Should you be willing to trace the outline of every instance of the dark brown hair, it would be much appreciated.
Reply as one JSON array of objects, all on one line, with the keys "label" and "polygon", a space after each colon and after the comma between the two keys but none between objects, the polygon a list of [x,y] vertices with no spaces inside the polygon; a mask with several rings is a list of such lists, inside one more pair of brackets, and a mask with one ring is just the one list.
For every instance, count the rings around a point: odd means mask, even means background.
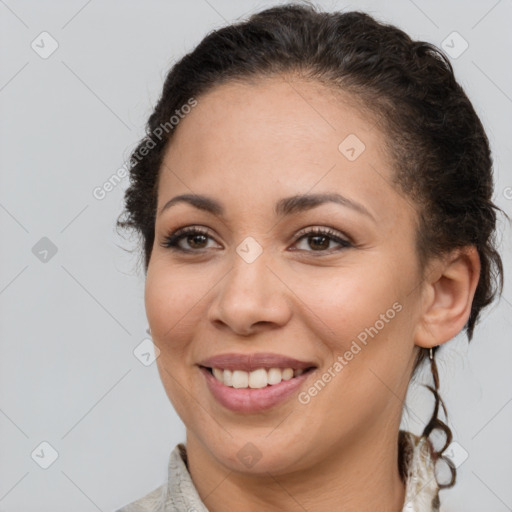
[{"label": "dark brown hair", "polygon": [[[125,210],[118,220],[117,227],[134,229],[142,239],[144,251],[144,267],[147,272],[155,234],[155,221],[159,172],[165,151],[174,131],[173,127],[163,130],[175,112],[220,84],[231,81],[280,75],[291,75],[349,93],[369,113],[374,115],[386,136],[388,151],[395,167],[394,184],[410,198],[418,212],[417,249],[422,269],[433,255],[442,255],[458,247],[475,246],[480,257],[481,271],[469,318],[465,328],[470,341],[481,309],[490,304],[503,285],[502,261],[496,249],[495,235],[497,206],[492,202],[493,187],[492,162],[488,139],[472,104],[455,78],[451,63],[438,48],[427,42],[413,40],[397,27],[379,22],[362,11],[323,13],[312,5],[288,4],[268,9],[252,15],[249,19],[211,32],[194,49],[175,64],[166,77],[161,96],[147,123],[146,134],[130,157],[130,185],[125,194]],[[446,424],[437,419],[439,404],[444,406],[438,392],[436,368],[433,391],[436,402],[434,413],[424,432],[427,436],[435,428],[442,430],[450,440],[451,432]],[[419,350],[414,372],[428,354],[428,350]]]}]

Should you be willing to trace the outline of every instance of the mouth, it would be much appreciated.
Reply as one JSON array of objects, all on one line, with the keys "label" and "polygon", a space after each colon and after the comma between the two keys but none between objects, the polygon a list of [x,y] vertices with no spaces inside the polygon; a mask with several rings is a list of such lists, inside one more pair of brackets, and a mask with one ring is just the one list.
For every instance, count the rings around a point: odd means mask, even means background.
[{"label": "mouth", "polygon": [[255,413],[275,407],[289,399],[300,389],[318,368],[317,363],[313,361],[300,360],[286,355],[264,352],[256,353],[228,353],[218,354],[197,363],[199,369],[204,378],[211,395],[218,403],[226,408],[239,413]]},{"label": "mouth", "polygon": [[247,371],[239,369],[227,369],[216,367],[208,367],[199,365],[200,367],[207,371],[220,383],[227,387],[238,389],[259,389],[279,385],[281,382],[290,380],[309,373],[317,367],[313,366],[305,368],[293,368],[289,367],[283,368],[276,367],[266,368],[258,368],[252,371]]},{"label": "mouth", "polygon": [[315,373],[318,368],[314,366],[299,369],[274,367],[268,368],[257,368],[251,371],[210,367],[199,365],[199,371],[203,375],[211,397],[224,408],[239,414],[258,414],[284,404],[294,396],[299,394],[301,390]]}]

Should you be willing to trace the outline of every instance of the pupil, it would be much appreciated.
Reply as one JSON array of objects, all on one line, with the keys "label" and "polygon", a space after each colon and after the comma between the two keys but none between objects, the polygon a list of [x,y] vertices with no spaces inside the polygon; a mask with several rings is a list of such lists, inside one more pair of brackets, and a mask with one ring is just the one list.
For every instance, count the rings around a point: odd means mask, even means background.
[{"label": "pupil", "polygon": [[204,243],[206,238],[205,235],[199,234],[194,234],[196,235],[191,235],[188,237],[188,241],[191,246],[193,247],[197,247],[197,245],[201,245],[201,241],[200,240],[198,244],[194,243],[199,239],[202,239],[203,244]]},{"label": "pupil", "polygon": [[[319,246],[320,244],[320,249],[324,249],[328,248],[329,242],[329,238],[325,236],[321,235],[317,235],[310,237],[310,240],[317,240],[315,241],[321,240],[325,243],[320,243]],[[313,242],[312,247],[314,249],[315,249],[314,245],[317,245],[317,242]]]}]

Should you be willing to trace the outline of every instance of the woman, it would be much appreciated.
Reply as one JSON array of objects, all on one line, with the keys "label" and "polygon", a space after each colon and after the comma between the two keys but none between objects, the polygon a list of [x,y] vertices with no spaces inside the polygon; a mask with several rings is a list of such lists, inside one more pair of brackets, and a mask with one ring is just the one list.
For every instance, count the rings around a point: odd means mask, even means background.
[{"label": "woman", "polygon": [[[449,427],[438,418],[441,402],[434,350],[465,328],[470,340],[481,310],[491,302],[502,283],[502,264],[493,242],[496,221],[489,144],[479,119],[455,78],[450,63],[432,44],[411,40],[404,32],[360,12],[324,13],[314,8],[290,4],[259,12],[246,21],[213,32],[169,71],[160,99],[148,122],[146,135],[133,153],[125,213],[118,226],[136,230],[142,237],[146,277],[145,304],[152,337],[160,352],[157,363],[167,395],[186,427],[186,442],[175,447],[169,459],[169,482],[120,511],[274,511],[439,511],[439,489],[455,484],[455,465],[443,454],[452,441]],[[434,414],[420,436],[399,430],[403,404],[411,378],[425,358],[433,371]],[[433,468],[442,458],[452,471],[450,482],[438,482]],[[444,434],[444,445],[437,451],[429,435],[436,430]]]}]

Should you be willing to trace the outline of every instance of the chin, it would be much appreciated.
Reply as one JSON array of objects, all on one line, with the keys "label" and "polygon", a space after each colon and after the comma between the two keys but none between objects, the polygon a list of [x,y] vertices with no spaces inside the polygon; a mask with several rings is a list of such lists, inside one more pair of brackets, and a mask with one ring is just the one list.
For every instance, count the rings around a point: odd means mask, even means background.
[{"label": "chin", "polygon": [[210,446],[206,443],[211,455],[215,459],[229,470],[252,475],[285,474],[301,469],[302,462],[307,453],[307,446],[302,442],[301,453],[293,451],[298,449],[298,443],[293,441],[296,437],[288,431],[286,435],[288,439],[288,443],[283,443],[277,438],[273,440],[264,436],[260,437],[255,436],[251,441],[251,437],[246,435],[227,439],[223,442],[212,442]]}]

